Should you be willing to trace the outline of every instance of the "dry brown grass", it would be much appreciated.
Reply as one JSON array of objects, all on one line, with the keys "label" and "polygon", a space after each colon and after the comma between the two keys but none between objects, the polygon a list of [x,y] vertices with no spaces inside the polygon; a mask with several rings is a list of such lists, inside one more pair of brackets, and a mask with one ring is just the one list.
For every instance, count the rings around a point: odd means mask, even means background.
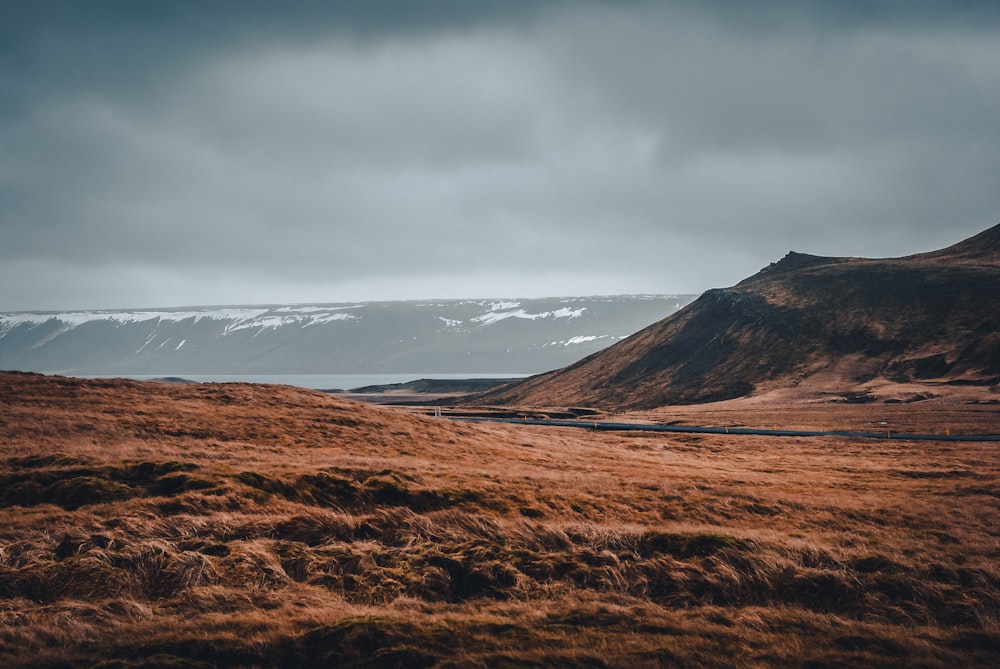
[{"label": "dry brown grass", "polygon": [[[199,666],[484,666],[813,666],[996,666],[1000,659],[1000,460],[996,444],[594,433],[578,430],[452,423],[285,387],[230,385],[171,386],[120,381],[77,381],[0,373],[0,666],[194,667]],[[920,424],[919,405],[881,406],[899,424]],[[978,407],[969,422],[993,420]],[[963,409],[953,406],[950,419],[961,422]]]}]

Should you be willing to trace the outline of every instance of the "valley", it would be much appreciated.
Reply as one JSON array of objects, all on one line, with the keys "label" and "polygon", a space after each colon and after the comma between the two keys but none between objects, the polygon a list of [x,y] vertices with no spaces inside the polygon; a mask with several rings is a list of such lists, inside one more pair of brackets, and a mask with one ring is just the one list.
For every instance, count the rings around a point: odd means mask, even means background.
[{"label": "valley", "polygon": [[[530,666],[627,667],[684,666],[992,666],[1000,653],[998,545],[1000,462],[995,443],[953,443],[711,435],[670,435],[456,422],[285,386],[86,380],[3,372],[0,388],[0,663],[11,667],[314,666],[405,667]],[[678,407],[675,419],[750,423],[783,420],[800,425],[867,424],[877,419],[928,431],[945,423],[968,432],[996,423],[996,407],[938,401],[938,405],[841,405],[835,412],[729,411],[724,406]]]},{"label": "valley", "polygon": [[[942,251],[896,259],[821,258],[794,253],[731,288],[712,290],[667,318],[561,369],[526,378],[419,380],[333,393],[284,385],[76,378],[0,371],[0,666],[129,669],[164,667],[734,667],[996,667],[1000,659],[1000,400],[997,308],[999,226]],[[590,308],[503,303],[470,318],[487,330],[483,346],[495,352],[500,325],[522,321],[551,328],[577,327]],[[205,338],[238,352],[280,332],[265,313],[247,316],[247,339]],[[57,323],[7,326],[0,343],[25,342],[54,327],[37,349],[66,335]],[[183,317],[184,327],[220,328],[210,317]],[[127,339],[142,332],[103,323]],[[522,422],[467,422],[461,418],[514,420]]]}]

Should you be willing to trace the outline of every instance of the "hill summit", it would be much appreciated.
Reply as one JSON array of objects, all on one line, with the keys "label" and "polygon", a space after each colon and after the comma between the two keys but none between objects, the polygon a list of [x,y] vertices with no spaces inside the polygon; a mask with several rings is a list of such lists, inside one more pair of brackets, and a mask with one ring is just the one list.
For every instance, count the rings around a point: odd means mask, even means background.
[{"label": "hill summit", "polygon": [[783,392],[819,400],[866,401],[881,399],[919,399],[935,394],[935,389],[979,387],[988,394],[997,392],[1000,370],[1000,224],[946,249],[898,258],[879,259],[822,257],[793,252],[730,288],[708,290],[687,307],[607,349],[567,367],[477,397],[478,403],[550,406],[585,405],[614,410],[646,409],[675,404],[693,404]]}]

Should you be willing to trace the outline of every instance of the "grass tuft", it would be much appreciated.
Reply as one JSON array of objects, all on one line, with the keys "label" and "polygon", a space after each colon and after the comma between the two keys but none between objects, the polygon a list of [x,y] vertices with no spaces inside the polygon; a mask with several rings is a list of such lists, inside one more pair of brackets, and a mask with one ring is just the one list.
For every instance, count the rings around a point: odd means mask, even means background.
[{"label": "grass tuft", "polygon": [[[988,491],[1000,489],[1000,456],[991,444],[884,443],[704,435],[692,438],[449,423],[288,388],[145,384],[120,380],[56,381],[0,373],[4,428],[0,464],[0,667],[360,666],[364,667],[951,666],[987,667],[1000,665],[1000,578],[996,542],[1000,512]],[[892,419],[920,427],[910,405],[898,405]],[[851,411],[885,410],[866,403]]]}]

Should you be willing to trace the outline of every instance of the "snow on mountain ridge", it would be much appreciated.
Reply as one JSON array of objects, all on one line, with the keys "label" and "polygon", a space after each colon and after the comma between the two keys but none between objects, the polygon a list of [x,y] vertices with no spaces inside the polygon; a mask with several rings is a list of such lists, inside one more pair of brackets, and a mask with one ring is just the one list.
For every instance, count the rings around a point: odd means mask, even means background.
[{"label": "snow on mountain ridge", "polygon": [[201,310],[180,310],[84,311],[59,313],[33,312],[0,313],[0,337],[17,326],[26,325],[38,326],[54,321],[61,323],[60,332],[65,332],[85,324],[98,321],[110,322],[120,325],[151,322],[180,322],[191,320],[196,323],[204,319],[227,322],[219,336],[224,336],[237,331],[256,328],[263,329],[300,324],[304,327],[337,321],[358,320],[360,316],[343,312],[347,309],[356,308],[362,305],[353,306],[256,308],[208,308]]},{"label": "snow on mountain ridge", "polygon": [[501,311],[509,309],[513,309],[520,306],[520,302],[516,301],[499,301],[490,303],[490,311]]},{"label": "snow on mountain ridge", "polygon": [[94,321],[111,321],[120,325],[157,320],[171,322],[179,322],[191,319],[198,320],[208,318],[215,320],[243,320],[256,317],[266,313],[267,309],[233,308],[197,311],[173,311],[155,310],[145,311],[141,310],[129,311],[84,311],[57,313],[41,312],[23,312],[0,314],[0,330],[12,328],[22,324],[41,325],[54,320],[62,323],[69,329]]},{"label": "snow on mountain ridge", "polygon": [[487,326],[492,325],[500,321],[510,318],[517,318],[530,320],[534,320],[552,317],[553,318],[575,318],[580,316],[586,309],[586,307],[578,309],[561,308],[555,311],[548,311],[531,314],[522,309],[518,309],[514,311],[491,311],[480,316],[472,318],[471,321]]},{"label": "snow on mountain ridge", "polygon": [[329,313],[311,319],[302,326],[303,328],[315,325],[330,323],[336,321],[354,321],[359,320],[363,317],[352,314],[340,313],[327,314]]},{"label": "snow on mountain ridge", "polygon": [[220,336],[224,336],[240,330],[253,329],[263,330],[268,329],[277,329],[289,325],[301,325],[301,327],[338,321],[359,320],[361,317],[352,314],[323,312],[314,314],[297,314],[284,316],[280,315],[262,314],[256,317],[238,320],[226,326]]},{"label": "snow on mountain ridge", "polygon": [[284,313],[302,313],[302,314],[323,312],[338,311],[361,308],[363,304],[351,304],[353,305],[335,306],[285,306],[274,309],[275,312]]},{"label": "snow on mountain ridge", "polygon": [[241,305],[120,310],[0,313],[0,368],[60,373],[181,375],[185,373],[367,373],[404,371],[449,372],[491,371],[525,373],[561,367],[641,328],[670,312],[679,296],[663,295],[654,302],[630,296],[556,298],[408,301],[385,301],[358,303]]},{"label": "snow on mountain ridge", "polygon": [[[62,325],[51,335],[54,337],[86,324],[100,321],[113,323],[118,326],[149,322],[178,323],[190,320],[196,323],[205,319],[226,323],[217,336],[224,336],[248,330],[278,329],[287,326],[307,327],[342,321],[357,321],[363,318],[361,314],[347,313],[347,310],[364,309],[365,304],[338,304],[334,305],[302,305],[206,308],[131,310],[106,310],[57,312],[24,312],[0,313],[0,338],[20,325],[39,326],[55,321]],[[521,307],[522,302],[506,300],[472,301],[465,300],[448,303],[435,303],[435,307],[477,306],[486,311],[471,318],[467,321],[485,328],[512,317],[532,321],[548,318],[579,318],[589,308],[585,307],[574,308],[568,307],[532,313]],[[437,318],[453,329],[466,324],[465,320],[438,315]],[[140,351],[156,337],[152,333],[149,339],[136,353]],[[563,305],[572,300],[562,300]],[[577,301],[585,298],[572,298]]]},{"label": "snow on mountain ridge", "polygon": [[605,335],[577,335],[565,340],[560,340],[548,342],[542,345],[543,348],[548,347],[554,347],[558,346],[567,347],[574,345],[582,344],[609,338],[616,338],[612,335],[603,334]]}]

